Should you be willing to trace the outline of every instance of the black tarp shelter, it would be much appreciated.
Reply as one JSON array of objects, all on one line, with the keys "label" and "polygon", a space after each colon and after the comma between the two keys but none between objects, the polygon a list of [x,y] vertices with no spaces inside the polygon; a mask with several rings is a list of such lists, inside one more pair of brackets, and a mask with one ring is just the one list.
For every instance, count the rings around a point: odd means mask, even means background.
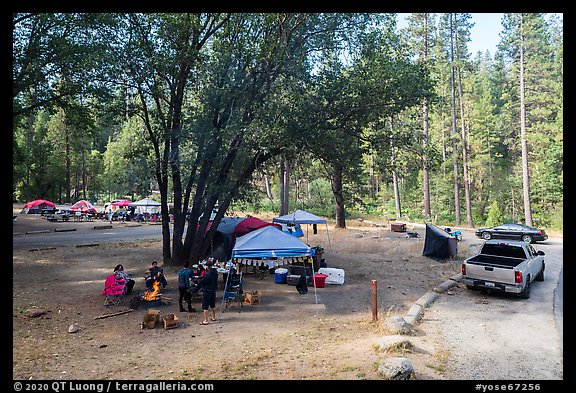
[{"label": "black tarp shelter", "polygon": [[423,256],[426,256],[434,258],[443,259],[453,257],[457,255],[457,239],[449,235],[441,228],[432,224],[426,224],[426,232],[424,245]]}]

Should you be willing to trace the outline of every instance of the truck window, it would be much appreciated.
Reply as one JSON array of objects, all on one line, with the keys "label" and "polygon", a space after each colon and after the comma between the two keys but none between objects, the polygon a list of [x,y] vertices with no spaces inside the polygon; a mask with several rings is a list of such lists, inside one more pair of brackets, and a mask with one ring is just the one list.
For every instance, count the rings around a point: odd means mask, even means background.
[{"label": "truck window", "polygon": [[524,249],[521,247],[512,246],[503,244],[484,244],[482,249],[481,254],[508,257],[525,259],[526,255]]}]

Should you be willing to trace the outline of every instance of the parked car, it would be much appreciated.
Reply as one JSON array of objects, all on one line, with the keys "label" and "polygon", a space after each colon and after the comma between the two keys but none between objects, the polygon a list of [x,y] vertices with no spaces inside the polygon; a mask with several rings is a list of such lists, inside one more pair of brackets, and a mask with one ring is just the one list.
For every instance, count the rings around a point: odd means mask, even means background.
[{"label": "parked car", "polygon": [[544,230],[535,228],[521,224],[505,224],[489,228],[480,228],[475,231],[476,236],[485,240],[489,240],[493,238],[497,239],[520,240],[529,243],[534,243],[538,241],[544,241],[548,239],[548,236]]}]

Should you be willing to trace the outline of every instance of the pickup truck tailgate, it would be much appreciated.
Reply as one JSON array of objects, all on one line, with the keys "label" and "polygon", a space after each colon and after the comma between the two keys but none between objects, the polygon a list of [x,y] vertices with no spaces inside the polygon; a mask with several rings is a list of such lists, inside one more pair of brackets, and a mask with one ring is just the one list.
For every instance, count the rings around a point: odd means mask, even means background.
[{"label": "pickup truck tailgate", "polygon": [[479,264],[467,263],[466,266],[466,276],[471,279],[484,280],[501,283],[510,284],[515,284],[515,272],[513,267],[507,267],[487,266]]}]

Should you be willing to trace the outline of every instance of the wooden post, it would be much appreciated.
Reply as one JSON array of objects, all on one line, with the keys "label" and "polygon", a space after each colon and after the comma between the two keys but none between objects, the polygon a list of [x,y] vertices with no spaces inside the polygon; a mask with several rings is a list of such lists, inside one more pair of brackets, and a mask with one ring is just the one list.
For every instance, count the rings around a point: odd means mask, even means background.
[{"label": "wooden post", "polygon": [[372,280],[372,322],[376,322],[378,320],[377,313],[377,282],[376,280]]}]

